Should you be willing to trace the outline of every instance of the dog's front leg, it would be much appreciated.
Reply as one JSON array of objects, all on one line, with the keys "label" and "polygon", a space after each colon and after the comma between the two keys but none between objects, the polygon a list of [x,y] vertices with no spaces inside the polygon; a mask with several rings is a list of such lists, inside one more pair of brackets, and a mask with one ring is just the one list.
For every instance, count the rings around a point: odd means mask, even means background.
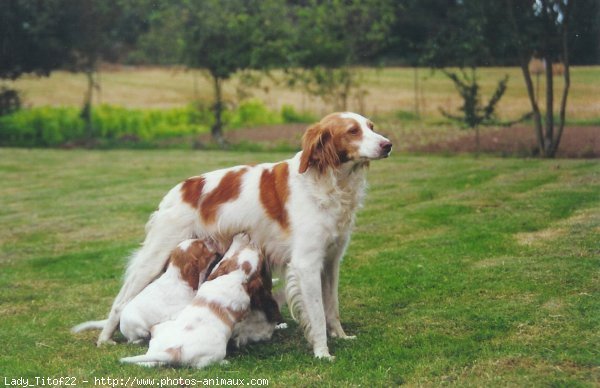
[{"label": "dog's front leg", "polygon": [[292,311],[300,309],[300,315],[301,323],[304,328],[306,338],[312,346],[315,357],[333,360],[333,357],[329,353],[327,342],[326,322],[323,301],[321,283],[321,273],[322,259],[313,257],[314,260],[310,260],[311,257],[306,255],[300,255],[298,260],[293,260],[299,256],[293,256],[288,269],[288,286],[287,293],[289,304]]},{"label": "dog's front leg", "polygon": [[337,337],[343,339],[354,339],[357,337],[347,335],[343,329],[340,320],[338,293],[339,275],[339,270],[340,262],[336,259],[332,259],[325,263],[325,267],[323,273],[323,296],[327,327],[330,337]]},{"label": "dog's front leg", "polygon": [[338,292],[339,280],[339,271],[341,262],[349,241],[349,236],[347,235],[338,240],[330,249],[325,260],[322,276],[322,283],[324,307],[328,332],[331,337],[336,337],[344,339],[353,339],[357,337],[348,335],[344,332],[340,320]]}]

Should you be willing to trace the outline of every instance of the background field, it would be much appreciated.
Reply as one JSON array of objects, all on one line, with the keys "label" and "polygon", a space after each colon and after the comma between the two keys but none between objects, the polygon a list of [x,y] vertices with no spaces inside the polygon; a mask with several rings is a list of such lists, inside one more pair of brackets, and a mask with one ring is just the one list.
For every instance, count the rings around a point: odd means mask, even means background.
[{"label": "background field", "polygon": [[[212,101],[212,88],[208,80],[198,71],[185,71],[180,68],[157,68],[117,67],[102,71],[100,76],[101,92],[95,102],[133,108],[170,108],[184,106],[195,100]],[[362,78],[361,87],[367,91],[362,104],[353,98],[348,108],[372,116],[414,111],[414,68],[389,68],[361,68]],[[56,71],[48,78],[24,77],[10,84],[24,93],[25,102],[33,106],[81,106],[86,84],[85,75]],[[600,66],[590,67],[573,67],[567,115],[569,120],[581,120],[600,119]],[[502,119],[514,119],[529,111],[530,107],[522,75],[518,67],[506,68],[479,68],[484,99],[489,97],[497,83],[506,73],[510,76],[507,92],[498,106],[498,113]],[[420,108],[425,118],[440,119],[439,107],[449,110],[457,109],[461,101],[450,80],[440,72],[433,72],[429,69],[420,68],[418,73]],[[330,112],[332,107],[324,104],[317,98],[307,96],[298,89],[292,90],[282,84],[276,84],[266,78],[261,87],[248,90],[253,96],[262,100],[272,109],[279,110],[284,105],[291,105],[299,111],[308,111],[320,116]],[[232,103],[238,103],[238,79],[234,78],[225,84],[225,96]],[[555,76],[555,92],[562,90],[562,77]],[[275,71],[272,78],[281,79],[281,74]],[[543,80],[541,80],[540,94],[544,95]]]},{"label": "background field", "polygon": [[398,385],[517,386],[592,386],[600,384],[600,284],[599,273],[600,197],[600,167],[596,161],[542,160],[394,155],[390,159],[371,164],[370,189],[365,208],[359,212],[355,233],[342,268],[340,292],[342,319],[348,332],[359,337],[354,341],[329,340],[337,360],[332,364],[315,360],[297,325],[276,334],[271,343],[257,344],[231,353],[229,366],[216,366],[204,371],[165,368],[152,370],[118,364],[117,358],[144,352],[142,348],[131,345],[97,348],[93,345],[97,333],[69,334],[69,328],[76,323],[105,316],[118,289],[127,254],[142,240],[144,223],[166,191],[183,178],[222,166],[283,159],[290,154],[171,151],[81,151],[0,149],[0,310],[0,377],[70,376],[93,381],[93,377],[269,378],[271,386],[345,385],[390,386]]},{"label": "background field", "polygon": [[[26,105],[33,108],[0,118],[0,145],[26,147],[159,148],[210,148],[212,140],[209,131],[214,122],[212,111],[212,90],[202,72],[173,68],[117,67],[106,67],[100,75],[101,90],[96,95],[92,117],[94,141],[89,140],[80,112],[85,83],[84,76],[65,72],[54,72],[50,78],[22,78],[12,85],[23,92]],[[365,114],[376,122],[378,130],[393,139],[396,150],[433,153],[454,153],[475,152],[474,132],[465,130],[442,116],[439,109],[456,112],[462,102],[450,81],[442,73],[424,69],[398,68],[360,68],[360,98],[350,97],[348,108]],[[237,150],[298,150],[300,137],[308,124],[339,108],[325,103],[319,98],[284,85],[281,71],[274,71],[270,77],[263,77],[260,86],[241,87],[239,76],[225,82],[225,136]],[[557,157],[600,158],[600,67],[573,67],[566,128]],[[504,156],[534,156],[537,149],[532,122],[523,122],[512,127],[494,126],[482,128],[481,151]],[[508,90],[498,106],[498,119],[502,122],[515,120],[530,110],[519,68],[481,68],[479,74],[484,99],[489,98],[497,81],[506,74],[510,75]],[[418,96],[419,115],[415,114],[415,73],[419,81]],[[563,78],[556,76],[555,87],[561,88]],[[544,89],[542,84],[538,92],[543,107]]]}]

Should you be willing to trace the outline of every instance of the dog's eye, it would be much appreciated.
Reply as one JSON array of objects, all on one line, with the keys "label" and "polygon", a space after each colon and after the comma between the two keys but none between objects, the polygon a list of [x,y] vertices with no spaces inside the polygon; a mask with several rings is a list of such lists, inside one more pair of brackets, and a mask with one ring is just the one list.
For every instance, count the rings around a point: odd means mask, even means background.
[{"label": "dog's eye", "polygon": [[348,130],[348,132],[349,134],[354,135],[358,135],[360,133],[360,129],[358,127],[354,126],[352,127]]}]

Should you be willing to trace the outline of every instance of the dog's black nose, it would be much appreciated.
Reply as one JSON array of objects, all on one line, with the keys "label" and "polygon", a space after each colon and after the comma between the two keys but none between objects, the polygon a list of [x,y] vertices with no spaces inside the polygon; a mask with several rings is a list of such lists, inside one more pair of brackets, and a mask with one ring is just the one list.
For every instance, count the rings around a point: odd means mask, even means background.
[{"label": "dog's black nose", "polygon": [[392,149],[392,143],[389,141],[385,141],[380,144],[380,146],[384,154],[386,154],[386,155],[390,153]]}]

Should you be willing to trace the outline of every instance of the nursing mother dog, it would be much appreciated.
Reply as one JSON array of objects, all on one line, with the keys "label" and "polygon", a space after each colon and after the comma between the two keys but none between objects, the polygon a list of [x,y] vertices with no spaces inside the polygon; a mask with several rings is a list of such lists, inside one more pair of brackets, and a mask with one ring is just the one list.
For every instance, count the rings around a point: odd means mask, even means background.
[{"label": "nursing mother dog", "polygon": [[307,129],[302,140],[302,151],[287,160],[250,166],[238,166],[219,170],[192,177],[174,187],[162,200],[157,211],[152,214],[146,227],[147,234],[142,246],[131,258],[127,268],[123,285],[112,306],[107,322],[98,339],[98,344],[109,342],[118,325],[123,307],[162,272],[171,250],[187,238],[213,239],[223,246],[229,246],[233,235],[245,231],[270,260],[271,267],[278,273],[285,271],[287,301],[293,316],[299,319],[316,358],[333,359],[327,347],[327,335],[342,338],[355,338],[346,334],[340,322],[338,295],[339,266],[347,246],[357,210],[363,202],[366,186],[366,174],[370,161],[389,157],[393,143],[374,131],[374,124],[368,119],[356,113],[344,112],[330,114]]}]

